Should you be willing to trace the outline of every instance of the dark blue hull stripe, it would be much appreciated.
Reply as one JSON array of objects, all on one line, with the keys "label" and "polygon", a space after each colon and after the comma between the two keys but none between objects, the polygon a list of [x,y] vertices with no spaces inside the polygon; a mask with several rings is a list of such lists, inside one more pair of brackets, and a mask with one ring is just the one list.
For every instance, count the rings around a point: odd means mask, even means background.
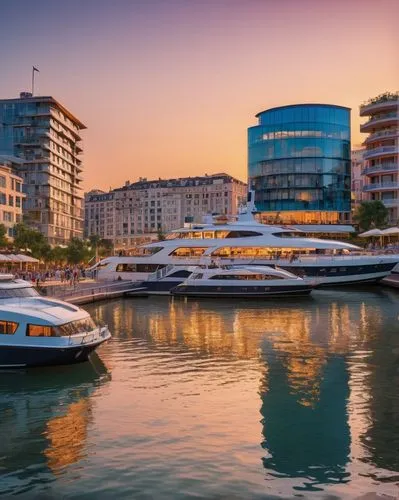
[{"label": "dark blue hull stripe", "polygon": [[4,346],[0,346],[0,368],[24,367],[40,366],[61,365],[78,363],[86,361],[91,353],[98,347],[99,343],[96,344],[67,347],[48,348],[40,347]]}]

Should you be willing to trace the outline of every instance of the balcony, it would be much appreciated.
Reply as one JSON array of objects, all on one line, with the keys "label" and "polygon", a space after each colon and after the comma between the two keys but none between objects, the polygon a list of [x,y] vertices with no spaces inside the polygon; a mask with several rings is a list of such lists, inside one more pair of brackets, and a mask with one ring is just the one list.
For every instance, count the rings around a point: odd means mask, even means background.
[{"label": "balcony", "polygon": [[393,146],[383,146],[366,150],[363,154],[363,158],[366,159],[388,155],[398,154],[399,150],[399,146],[395,145],[391,145]]},{"label": "balcony", "polygon": [[365,133],[369,132],[373,132],[375,126],[380,128],[397,125],[399,121],[399,112],[391,112],[373,116],[370,120],[365,123],[360,125],[360,131]]},{"label": "balcony", "polygon": [[399,137],[399,128],[393,128],[395,129],[384,130],[378,131],[369,135],[365,141],[363,142],[363,146],[364,145],[377,141],[386,139],[391,138]]},{"label": "balcony", "polygon": [[395,172],[399,170],[399,164],[397,163],[385,163],[387,164],[382,164],[366,167],[368,168],[363,169],[362,174],[363,175],[377,174],[387,172]]},{"label": "balcony", "polygon": [[360,116],[365,116],[373,114],[376,112],[380,112],[385,110],[394,109],[399,107],[399,101],[397,97],[396,99],[392,99],[382,100],[379,102],[374,102],[366,103],[360,106]]},{"label": "balcony", "polygon": [[392,190],[399,189],[399,182],[397,181],[393,181],[391,182],[375,183],[371,184],[367,184],[363,186],[363,191],[368,192],[386,190]]}]

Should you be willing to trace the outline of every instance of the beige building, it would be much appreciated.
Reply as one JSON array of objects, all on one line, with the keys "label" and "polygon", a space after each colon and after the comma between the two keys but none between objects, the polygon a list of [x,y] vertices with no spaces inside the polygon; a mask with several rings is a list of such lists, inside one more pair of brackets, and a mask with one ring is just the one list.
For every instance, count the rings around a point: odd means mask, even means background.
[{"label": "beige building", "polygon": [[236,214],[240,204],[245,202],[247,194],[247,185],[227,174],[223,173],[207,176],[170,179],[149,180],[141,178],[138,182],[132,183],[127,182],[123,187],[108,192],[91,191],[85,195],[85,231],[86,237],[96,233],[102,238],[113,240],[116,250],[125,250],[151,239],[156,239],[159,232],[165,233],[183,226],[185,222],[202,222],[205,215],[212,214]]},{"label": "beige building", "polygon": [[360,116],[366,118],[365,123],[361,124],[360,131],[368,134],[364,142],[365,150],[363,155],[365,162],[364,172],[366,179],[363,189],[370,200],[379,200],[387,207],[389,214],[389,224],[399,224],[399,92],[387,92],[369,100],[360,107]]},{"label": "beige building", "polygon": [[82,179],[82,165],[81,156],[82,150],[81,131],[86,126],[60,103],[52,97],[37,97],[25,92],[20,94],[20,98],[8,99],[0,99],[0,154],[15,158],[20,164],[16,167],[24,182],[25,191],[27,195],[24,209],[27,216],[28,223],[44,234],[51,245],[67,244],[71,237],[83,237],[83,197],[80,186]]},{"label": "beige building", "polygon": [[22,191],[23,179],[14,173],[13,169],[9,166],[5,164],[0,164],[0,223],[6,227],[8,239],[13,240],[13,226],[22,221],[23,201],[26,195]]},{"label": "beige building", "polygon": [[352,211],[356,211],[359,204],[367,199],[367,197],[363,189],[365,182],[364,170],[365,166],[365,161],[363,157],[365,149],[357,149],[351,151],[351,184],[352,206]]}]

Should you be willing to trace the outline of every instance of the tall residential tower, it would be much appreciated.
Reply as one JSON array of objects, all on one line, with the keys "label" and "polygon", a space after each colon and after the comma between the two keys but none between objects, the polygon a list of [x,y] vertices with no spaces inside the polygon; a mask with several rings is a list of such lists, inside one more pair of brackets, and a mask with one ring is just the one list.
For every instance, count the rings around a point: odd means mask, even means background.
[{"label": "tall residential tower", "polygon": [[80,131],[86,127],[68,110],[52,97],[34,97],[29,93],[21,93],[20,98],[10,99],[0,99],[0,155],[4,158],[16,159],[17,170],[23,179],[26,198],[24,205],[24,214],[28,224],[40,230],[52,245],[67,244],[71,237],[83,237],[83,196],[80,190],[82,163],[80,157],[82,150]]},{"label": "tall residential tower", "polygon": [[362,188],[368,195],[371,200],[381,200],[389,210],[389,222],[396,225],[399,221],[399,92],[383,94],[371,99],[360,107],[360,117],[367,117],[367,121],[360,126],[360,131],[369,134],[364,143],[366,149],[363,156],[365,163],[364,173],[367,177],[367,182]]}]

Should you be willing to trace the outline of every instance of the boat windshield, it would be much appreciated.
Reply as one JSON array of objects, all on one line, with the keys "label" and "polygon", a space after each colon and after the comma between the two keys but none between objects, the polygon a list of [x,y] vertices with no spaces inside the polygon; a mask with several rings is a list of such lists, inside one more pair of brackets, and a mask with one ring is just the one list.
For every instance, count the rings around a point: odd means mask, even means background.
[{"label": "boat windshield", "polygon": [[56,326],[51,326],[36,324],[28,324],[27,331],[27,336],[42,337],[54,337],[71,336],[89,332],[93,331],[96,327],[95,323],[91,317],[73,321],[62,325]]},{"label": "boat windshield", "polygon": [[0,300],[3,299],[18,298],[35,297],[39,295],[39,293],[32,287],[24,287],[22,288],[0,288]]}]

